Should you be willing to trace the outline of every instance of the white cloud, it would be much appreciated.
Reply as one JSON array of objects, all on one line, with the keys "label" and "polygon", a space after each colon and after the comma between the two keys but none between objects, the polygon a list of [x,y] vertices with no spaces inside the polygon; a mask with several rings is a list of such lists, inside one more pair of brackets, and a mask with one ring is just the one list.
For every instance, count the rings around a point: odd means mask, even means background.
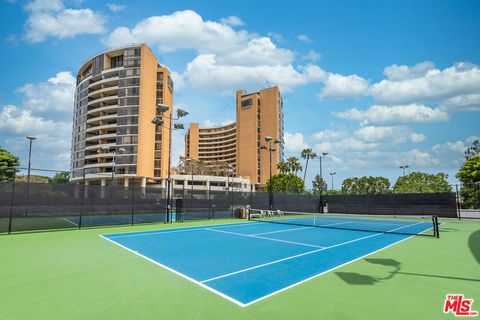
[{"label": "white cloud", "polygon": [[226,24],[232,26],[232,27],[243,26],[245,25],[245,22],[240,18],[236,16],[230,16],[226,18],[221,18],[220,21],[224,24]]},{"label": "white cloud", "polygon": [[80,34],[102,34],[105,30],[105,18],[100,14],[90,9],[69,9],[64,7],[62,1],[58,0],[36,0],[26,5],[25,8],[29,15],[28,19],[25,25],[25,37],[27,41],[35,43],[43,41],[49,37],[59,38],[59,39],[75,37]]},{"label": "white cloud", "polygon": [[218,91],[231,91],[239,88],[254,89],[278,84],[282,90],[289,90],[296,86],[324,79],[327,74],[316,65],[292,66],[296,55],[291,50],[278,47],[270,38],[243,30],[234,30],[230,24],[234,19],[215,21],[205,20],[195,12],[190,10],[175,12],[169,15],[155,16],[144,19],[131,28],[123,27],[116,28],[104,41],[109,46],[134,42],[147,42],[151,45],[157,46],[160,52],[171,52],[179,50],[192,50],[198,54],[187,66],[182,75],[185,84],[197,88]]},{"label": "white cloud", "polygon": [[358,96],[367,95],[368,93],[369,84],[368,81],[356,75],[342,76],[344,75],[330,73],[324,82],[324,86],[321,90],[318,96],[320,99],[337,98],[344,98],[354,96]]},{"label": "white cloud", "polygon": [[301,34],[297,36],[297,39],[300,41],[307,43],[312,43],[312,41],[308,36],[304,34]]},{"label": "white cloud", "polygon": [[[480,68],[476,65],[462,62],[455,64],[451,67],[442,70],[436,69],[432,69],[433,65],[427,63],[414,66],[410,70],[407,66],[395,67],[390,67],[386,73],[389,77],[393,77],[394,80],[388,79],[383,80],[371,86],[370,91],[371,95],[378,101],[390,104],[401,104],[414,102],[419,103],[431,102],[436,103],[461,95],[476,94],[480,94]],[[399,69],[407,69],[402,71]]]},{"label": "white cloud", "polygon": [[414,143],[422,142],[426,138],[425,135],[413,132],[406,126],[365,126],[355,131],[354,135],[359,138],[365,141],[370,142],[382,142],[398,144],[399,143],[403,143],[407,141]]},{"label": "white cloud", "polygon": [[27,84],[16,90],[23,94],[23,107],[38,113],[52,111],[52,114],[55,115],[54,111],[59,111],[69,113],[69,117],[72,114],[75,88],[75,79],[70,72],[63,71],[56,74],[55,77],[49,78],[47,82],[43,82],[32,84]]},{"label": "white cloud", "polygon": [[318,66],[310,65],[303,67],[298,70],[291,65],[275,65],[243,66],[223,64],[218,63],[216,56],[212,54],[203,54],[198,56],[191,62],[187,66],[184,76],[194,88],[230,92],[239,88],[243,88],[247,90],[255,90],[266,86],[279,85],[283,91],[287,91],[296,86],[321,79],[323,78],[325,73]]},{"label": "white cloud", "polygon": [[229,25],[220,22],[210,21],[204,21],[202,17],[192,10],[176,11],[170,15],[157,16],[153,16],[143,20],[138,23],[131,29],[124,27],[118,27],[109,35],[105,41],[108,46],[112,46],[124,44],[127,42],[147,42],[153,46],[157,46],[160,52],[170,52],[181,49],[192,49],[202,53],[208,52],[208,53],[231,52],[242,47],[255,36],[243,30],[236,31]]},{"label": "white cloud", "polygon": [[431,62],[425,61],[418,64],[412,67],[404,65],[396,65],[396,64],[389,66],[384,69],[384,74],[387,76],[388,80],[395,81],[400,81],[419,78],[425,76],[428,71],[435,69],[435,65]]},{"label": "white cloud", "polygon": [[112,12],[117,13],[123,11],[126,7],[126,5],[119,4],[113,3],[108,3],[107,6]]},{"label": "white cloud", "polygon": [[185,81],[184,77],[180,74],[174,71],[171,71],[171,77],[174,83],[175,89],[176,92],[180,90],[185,86]]},{"label": "white cloud", "polygon": [[303,149],[308,148],[308,144],[305,142],[303,134],[299,133],[292,133],[286,132],[285,135],[285,151],[288,152],[301,152]]},{"label": "white cloud", "polygon": [[314,139],[320,141],[324,141],[337,140],[342,139],[348,136],[349,133],[347,131],[343,130],[333,131],[335,130],[326,129],[326,130],[318,132],[314,134]]},{"label": "white cloud", "polygon": [[441,160],[435,157],[428,152],[423,150],[417,149],[413,149],[409,151],[400,154],[400,158],[396,161],[396,165],[408,164],[414,168],[430,168],[438,166],[441,164]]},{"label": "white cloud", "polygon": [[315,62],[321,59],[321,54],[313,50],[309,50],[302,58],[306,60],[312,61]]},{"label": "white cloud", "polygon": [[439,106],[440,109],[450,113],[462,111],[469,111],[476,112],[480,111],[480,93],[475,94],[469,94],[456,96],[448,99],[440,103]]},{"label": "white cloud", "polygon": [[365,124],[385,124],[389,123],[393,124],[410,123],[421,123],[446,121],[450,118],[447,113],[441,110],[432,108],[419,104],[411,104],[407,105],[389,106],[374,105],[365,110],[360,110],[356,108],[353,108],[343,112],[338,112],[334,113],[337,117],[349,120],[359,121]]},{"label": "white cloud", "polygon": [[55,133],[53,134],[63,134],[68,135],[71,129],[71,124],[64,122],[58,122],[48,119],[42,117],[34,116],[30,110],[21,109],[13,105],[5,105],[0,113],[0,132],[11,134],[34,135]]}]

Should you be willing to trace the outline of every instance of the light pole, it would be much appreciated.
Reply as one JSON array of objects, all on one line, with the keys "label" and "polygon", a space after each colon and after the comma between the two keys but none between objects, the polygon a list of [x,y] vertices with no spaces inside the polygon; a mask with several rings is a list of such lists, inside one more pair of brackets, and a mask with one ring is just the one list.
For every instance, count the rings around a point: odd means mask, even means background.
[{"label": "light pole", "polygon": [[268,145],[268,147],[264,145],[261,145],[260,149],[267,150],[269,151],[270,162],[269,181],[270,181],[269,186],[269,210],[273,210],[273,194],[272,173],[272,152],[276,151],[276,149],[273,145],[278,144],[281,142],[279,139],[274,139],[270,136],[265,136],[265,141]]},{"label": "light pole", "polygon": [[320,191],[319,200],[319,212],[322,213],[324,212],[323,201],[323,183],[322,164],[322,158],[326,157],[327,154],[328,156],[328,152],[322,152],[321,155],[317,156],[319,157],[320,170],[320,174],[321,182],[319,187]]},{"label": "light pole", "polygon": [[[188,112],[181,109],[177,109],[177,116],[176,118],[163,114],[169,110],[169,106],[162,104],[157,104],[157,112],[158,116],[152,119],[151,123],[157,126],[163,126],[169,130],[169,141],[168,164],[167,189],[166,208],[166,223],[170,222],[171,190],[171,146],[172,120],[177,120],[183,117],[188,115]],[[177,123],[173,125],[173,130],[179,130],[184,129],[183,123]],[[164,117],[170,120],[170,126],[166,127],[163,119]],[[192,189],[193,187],[193,180],[192,182]],[[173,112],[173,106],[172,109]]]},{"label": "light pole", "polygon": [[408,165],[403,165],[398,167],[401,169],[403,169],[403,176],[405,176],[405,170],[411,166]]},{"label": "light pole", "polygon": [[[114,185],[115,181],[114,179],[115,169],[115,163],[116,153],[116,149],[114,148],[112,152],[113,157],[112,158],[112,170],[111,181],[111,185]],[[102,149],[104,152],[108,152],[110,151],[110,147],[102,147]],[[118,152],[123,153],[127,151],[123,148],[119,148],[118,151]]]},{"label": "light pole", "polygon": [[28,136],[25,138],[29,140],[29,148],[28,165],[27,182],[28,186],[30,182],[31,160],[32,145],[33,141],[37,139],[36,138],[35,136]]},{"label": "light pole", "polygon": [[334,189],[333,177],[336,173],[337,172],[333,172],[329,173],[331,177],[331,184],[332,182],[331,187],[332,192]]}]

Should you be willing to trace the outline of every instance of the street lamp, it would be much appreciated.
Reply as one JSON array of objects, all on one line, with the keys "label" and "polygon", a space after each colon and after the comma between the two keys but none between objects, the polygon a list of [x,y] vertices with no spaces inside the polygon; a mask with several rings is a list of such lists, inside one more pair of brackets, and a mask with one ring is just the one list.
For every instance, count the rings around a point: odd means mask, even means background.
[{"label": "street lamp", "polygon": [[27,182],[27,197],[29,194],[30,176],[31,166],[31,158],[32,144],[35,139],[36,141],[36,137],[34,136],[28,136],[25,138],[29,140],[29,148],[28,165]]},{"label": "street lamp", "polygon": [[276,149],[273,145],[278,144],[281,142],[279,139],[274,139],[270,136],[265,136],[265,141],[268,145],[268,147],[264,145],[261,145],[260,149],[267,150],[269,151],[270,161],[269,182],[270,180],[269,189],[269,210],[273,210],[273,194],[272,173],[272,152],[276,151]]},{"label": "street lamp", "polygon": [[322,152],[320,156],[319,154],[320,171],[320,175],[321,181],[319,188],[320,193],[319,200],[319,212],[323,213],[324,212],[323,201],[323,194],[322,196],[323,190],[322,191],[323,183],[322,164],[322,158],[326,157],[327,154],[328,156],[328,152]]},{"label": "street lamp", "polygon": [[331,177],[331,179],[332,185],[331,190],[334,190],[333,176],[337,173],[336,172],[333,172],[329,173]]},{"label": "street lamp", "polygon": [[[189,114],[187,111],[181,109],[177,109],[177,116],[176,118],[163,114],[168,111],[170,107],[166,105],[162,104],[158,104],[156,109],[158,116],[150,122],[156,126],[163,126],[169,130],[169,142],[168,165],[167,188],[166,211],[166,223],[170,222],[171,190],[171,138],[172,130],[179,130],[184,129],[183,124],[179,123],[174,124],[172,129],[171,122],[173,120],[177,120]],[[170,126],[166,127],[163,120],[164,117],[170,119]],[[193,180],[192,182],[192,189],[193,187]]]},{"label": "street lamp", "polygon": [[405,170],[411,166],[408,165],[403,165],[398,167],[401,169],[403,169],[403,176],[405,176]]}]

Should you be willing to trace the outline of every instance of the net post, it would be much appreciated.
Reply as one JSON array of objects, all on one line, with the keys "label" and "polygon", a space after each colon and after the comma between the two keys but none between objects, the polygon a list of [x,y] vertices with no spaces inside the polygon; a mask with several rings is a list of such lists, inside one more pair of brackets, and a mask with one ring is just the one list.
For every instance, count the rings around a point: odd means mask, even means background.
[{"label": "net post", "polygon": [[439,233],[439,229],[438,216],[435,216],[435,224],[436,234],[436,238],[439,238],[440,237]]},{"label": "net post", "polygon": [[10,208],[9,219],[8,230],[8,234],[11,234],[12,228],[13,210],[14,202],[15,184],[16,174],[16,170],[14,167],[12,186],[12,190],[10,202]]}]

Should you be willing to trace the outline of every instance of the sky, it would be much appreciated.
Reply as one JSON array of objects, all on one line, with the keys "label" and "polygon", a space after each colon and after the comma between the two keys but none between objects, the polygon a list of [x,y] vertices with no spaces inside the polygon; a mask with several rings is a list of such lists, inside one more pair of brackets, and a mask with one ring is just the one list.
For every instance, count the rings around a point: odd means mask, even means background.
[{"label": "sky", "polygon": [[[191,112],[185,122],[197,122],[204,126],[213,126],[235,121],[235,91],[241,89],[251,92],[273,85],[279,85],[284,99],[286,156],[299,156],[302,149],[309,147],[318,153],[329,152],[323,160],[323,174],[331,187],[330,173],[334,173],[334,187],[338,188],[345,177],[384,176],[393,184],[402,172],[399,166],[409,164],[408,172],[448,173],[450,183],[456,183],[455,174],[464,161],[464,151],[480,134],[480,1],[393,1],[236,1],[80,1],[43,0],[29,1],[0,0],[0,56],[3,63],[0,78],[0,145],[20,157],[22,166],[27,164],[28,151],[27,134],[38,138],[33,144],[32,167],[64,170],[69,168],[73,98],[76,73],[83,62],[97,53],[110,47],[136,42],[148,42],[160,63],[171,69],[175,85],[174,105]],[[183,133],[177,131],[173,137],[173,163],[184,152]],[[309,163],[306,182],[307,188],[320,169],[317,159]]]}]

